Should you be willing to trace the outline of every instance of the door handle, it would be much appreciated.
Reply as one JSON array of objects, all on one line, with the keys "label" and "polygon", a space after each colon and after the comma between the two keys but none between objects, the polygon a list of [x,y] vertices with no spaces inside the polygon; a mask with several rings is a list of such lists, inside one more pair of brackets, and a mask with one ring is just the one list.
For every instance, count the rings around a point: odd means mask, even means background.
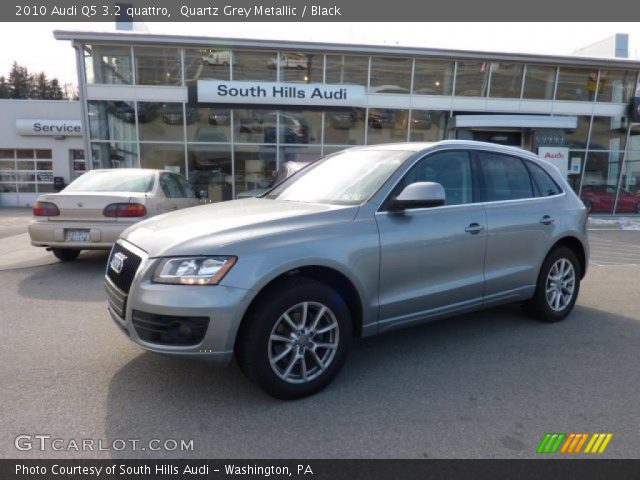
[{"label": "door handle", "polygon": [[469,225],[469,226],[464,229],[468,233],[475,234],[479,233],[484,230],[485,227],[479,224],[474,222]]},{"label": "door handle", "polygon": [[550,225],[554,223],[554,219],[550,216],[549,215],[545,215],[540,219],[540,223],[546,225]]}]

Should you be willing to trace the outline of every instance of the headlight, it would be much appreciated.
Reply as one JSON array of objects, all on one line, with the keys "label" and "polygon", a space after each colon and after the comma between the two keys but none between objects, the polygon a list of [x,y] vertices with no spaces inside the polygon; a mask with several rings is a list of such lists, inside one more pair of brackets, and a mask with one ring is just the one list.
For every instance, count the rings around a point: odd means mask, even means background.
[{"label": "headlight", "polygon": [[156,269],[153,276],[153,281],[159,283],[189,285],[210,285],[217,284],[221,280],[237,261],[237,257],[231,256],[214,256],[208,257],[172,258],[163,259]]}]

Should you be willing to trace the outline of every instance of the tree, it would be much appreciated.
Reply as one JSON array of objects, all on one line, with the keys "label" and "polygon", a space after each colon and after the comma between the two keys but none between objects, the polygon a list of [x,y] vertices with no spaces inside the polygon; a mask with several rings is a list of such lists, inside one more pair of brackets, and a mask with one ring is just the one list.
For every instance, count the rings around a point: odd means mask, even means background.
[{"label": "tree", "polygon": [[14,62],[9,73],[8,78],[0,77],[0,98],[27,99],[49,99],[53,100],[74,99],[78,99],[77,88],[71,84],[66,84],[62,86],[57,78],[48,79],[44,72],[30,74],[25,66],[21,66]]},{"label": "tree", "polygon": [[10,98],[21,99],[30,98],[31,94],[31,84],[28,72],[26,67],[18,65],[15,61],[9,73],[8,81]]},{"label": "tree", "polygon": [[0,99],[4,99],[9,98],[9,88],[5,77],[4,76],[0,76]]}]

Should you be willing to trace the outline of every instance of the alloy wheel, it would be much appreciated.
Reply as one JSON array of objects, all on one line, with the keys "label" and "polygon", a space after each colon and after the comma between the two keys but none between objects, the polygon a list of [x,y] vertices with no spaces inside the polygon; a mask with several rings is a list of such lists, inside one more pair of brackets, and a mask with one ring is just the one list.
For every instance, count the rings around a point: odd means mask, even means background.
[{"label": "alloy wheel", "polygon": [[297,384],[310,382],[320,376],[331,364],[337,352],[339,343],[339,326],[335,315],[327,306],[317,302],[302,302],[291,307],[278,318],[270,334],[268,345],[268,356],[270,365],[275,374],[284,381]]},{"label": "alloy wheel", "polygon": [[575,293],[576,275],[575,270],[571,262],[565,258],[560,258],[553,264],[548,273],[545,285],[546,300],[550,308],[556,312],[562,312],[571,302]]}]

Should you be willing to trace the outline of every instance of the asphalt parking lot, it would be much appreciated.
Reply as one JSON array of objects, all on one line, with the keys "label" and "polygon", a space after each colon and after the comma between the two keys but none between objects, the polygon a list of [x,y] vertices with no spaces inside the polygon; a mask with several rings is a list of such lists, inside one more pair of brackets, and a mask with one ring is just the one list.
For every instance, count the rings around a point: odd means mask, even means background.
[{"label": "asphalt parking lot", "polygon": [[[234,363],[228,369],[213,369],[201,364],[144,352],[129,342],[112,323],[106,312],[101,281],[107,253],[90,252],[71,263],[48,262],[50,254],[38,250],[42,266],[20,266],[7,245],[18,245],[25,236],[18,230],[0,240],[0,287],[2,298],[0,310],[0,433],[0,458],[133,458],[137,457],[256,458],[531,458],[546,432],[610,432],[614,435],[604,458],[640,458],[640,389],[640,288],[640,232],[604,228],[591,232],[593,261],[573,314],[564,322],[547,326],[524,317],[517,306],[503,307],[362,340],[355,343],[344,370],[328,389],[313,397],[294,402],[275,401],[248,382]],[[193,451],[174,452],[124,451],[18,451],[13,442],[19,434],[48,434],[54,438],[102,440],[107,445],[117,439],[193,439]]]}]

